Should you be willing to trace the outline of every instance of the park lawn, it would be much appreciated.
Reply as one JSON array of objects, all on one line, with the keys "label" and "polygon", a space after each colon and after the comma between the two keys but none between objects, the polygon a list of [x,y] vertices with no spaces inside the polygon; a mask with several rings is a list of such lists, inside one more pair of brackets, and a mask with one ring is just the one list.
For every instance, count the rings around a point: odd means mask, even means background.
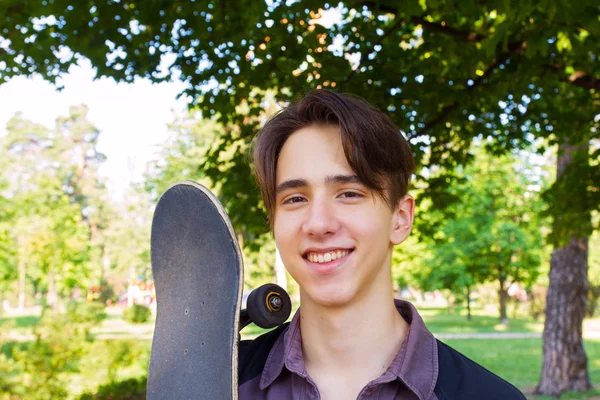
[{"label": "park lawn", "polygon": [[[99,326],[92,328],[92,335],[101,337],[108,336],[112,339],[146,339],[151,338],[154,328],[155,319],[153,315],[148,322],[140,324],[132,324],[122,319],[122,314],[123,310],[117,307],[106,308],[106,317]],[[41,315],[20,315],[18,316],[8,316],[0,317],[0,332],[6,333],[14,336],[27,335],[31,335],[35,326],[41,321]]]},{"label": "park lawn", "polygon": [[[513,384],[526,393],[529,399],[542,400],[550,400],[550,397],[542,396],[532,396],[531,393],[537,384],[541,375],[542,339],[478,340],[459,339],[443,341],[465,355]],[[597,386],[600,382],[600,340],[590,340],[584,341],[587,356],[590,379]],[[572,399],[600,399],[600,390],[595,389],[587,393],[571,393],[561,396],[561,400]]]},{"label": "park lawn", "polygon": [[[537,338],[525,339],[453,339],[444,341],[470,358],[512,383],[527,394],[530,400],[551,400],[547,397],[532,396],[531,392],[538,382],[541,370],[542,340]],[[473,311],[473,319],[469,322],[463,312],[450,313],[444,308],[419,308],[420,313],[430,329],[434,334],[449,333],[529,332],[542,332],[544,322],[530,320],[523,318],[512,319],[507,327],[498,324],[498,318],[491,312],[481,309]],[[113,336],[132,339],[143,356],[134,365],[119,367],[118,379],[144,374],[147,365],[151,340],[143,339],[139,335],[146,336],[152,332],[154,321],[139,325],[132,325],[122,320],[119,311],[111,310],[102,325],[94,330],[96,334],[109,333]],[[84,389],[90,390],[106,381],[106,372],[100,372],[111,362],[106,358],[112,351],[107,351],[101,341],[94,344],[94,349],[82,361],[82,367],[78,376],[71,376],[70,387],[74,393],[79,393]],[[600,340],[584,340],[589,363],[589,373],[593,383],[600,384]],[[0,319],[0,328],[7,328],[19,332],[28,332],[40,318],[36,316],[19,316]],[[587,400],[600,399],[600,390],[596,389],[585,394],[574,393],[561,396],[563,400],[583,399]],[[242,339],[250,339],[267,331],[250,324],[242,332]],[[600,331],[600,318],[584,321],[584,326]]]},{"label": "park lawn", "polygon": [[515,318],[509,318],[508,326],[500,323],[498,315],[488,309],[476,308],[472,310],[472,316],[471,320],[467,320],[467,315],[465,310],[460,310],[454,313],[449,313],[446,308],[434,308],[420,307],[418,310],[430,331],[436,334],[441,333],[482,333],[505,332],[536,332],[541,333],[543,330],[543,320],[536,321],[524,315],[520,315]]},{"label": "park lawn", "polygon": [[122,316],[124,310],[120,307],[108,307],[106,310],[106,317],[99,326],[92,328],[92,334],[97,338],[124,339],[134,339],[147,340],[151,339],[154,330],[155,318],[154,313],[147,322],[134,324],[128,322],[123,319]]},{"label": "park lawn", "polygon": [[36,315],[20,315],[18,316],[10,316],[0,317],[0,331],[5,332],[9,331],[15,333],[22,334],[27,333],[31,333],[31,329],[37,325],[41,318],[40,316]]},{"label": "park lawn", "polygon": [[[465,334],[472,333],[513,332],[541,333],[543,330],[543,320],[536,321],[523,315],[511,320],[510,318],[507,326],[500,324],[498,316],[488,309],[478,308],[472,310],[472,319],[467,321],[466,311],[462,310],[452,313],[446,308],[419,307],[418,310],[430,331],[435,334],[448,333],[461,333]],[[267,331],[252,324],[242,330],[242,338],[247,339],[253,338]]]}]

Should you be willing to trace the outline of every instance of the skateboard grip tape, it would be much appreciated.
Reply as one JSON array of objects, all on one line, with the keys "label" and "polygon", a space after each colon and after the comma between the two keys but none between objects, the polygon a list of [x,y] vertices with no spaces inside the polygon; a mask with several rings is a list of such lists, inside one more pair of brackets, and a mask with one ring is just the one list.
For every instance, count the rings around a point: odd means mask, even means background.
[{"label": "skateboard grip tape", "polygon": [[241,262],[236,240],[222,214],[212,198],[197,187],[183,184],[172,187],[159,199],[152,224],[151,255],[157,300],[157,316],[151,355],[148,385],[148,399],[228,399],[237,398],[237,339],[236,324],[239,312],[239,297]]}]

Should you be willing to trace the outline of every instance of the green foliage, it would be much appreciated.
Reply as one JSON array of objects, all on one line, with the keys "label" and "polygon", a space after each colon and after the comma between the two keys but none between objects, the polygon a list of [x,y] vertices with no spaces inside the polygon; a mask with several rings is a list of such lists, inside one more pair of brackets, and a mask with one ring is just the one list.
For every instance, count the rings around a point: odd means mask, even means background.
[{"label": "green foliage", "polygon": [[67,304],[67,312],[73,322],[81,324],[89,324],[93,326],[100,324],[106,317],[105,307],[106,308],[104,303],[95,301],[91,302],[78,302],[72,301]]},{"label": "green foliage", "polygon": [[[17,248],[15,239],[12,233],[12,220],[14,203],[5,197],[0,195],[0,293],[7,289],[8,283],[16,279],[18,275],[17,266]],[[0,192],[5,189],[5,185],[0,181]],[[0,180],[3,178],[0,175]]]},{"label": "green foliage", "polygon": [[[263,105],[272,98],[285,103],[308,88],[324,87],[359,94],[387,113],[407,135],[418,163],[417,178],[424,203],[429,203],[428,217],[446,216],[444,227],[430,223],[435,239],[452,238],[461,252],[446,241],[445,256],[435,258],[441,268],[451,261],[460,268],[448,276],[462,288],[485,272],[485,267],[502,265],[495,275],[528,282],[535,278],[530,268],[541,255],[524,251],[539,242],[528,225],[508,214],[505,221],[486,219],[471,212],[469,219],[458,221],[461,201],[478,190],[465,190],[461,169],[474,159],[470,151],[473,140],[482,140],[493,156],[533,147],[542,154],[547,146],[572,146],[576,151],[545,198],[554,221],[549,239],[559,246],[573,235],[584,236],[591,233],[590,214],[600,208],[600,153],[595,142],[599,131],[600,74],[597,59],[600,52],[599,4],[596,0],[572,2],[546,0],[513,2],[504,0],[478,1],[346,1],[333,6],[314,0],[290,2],[239,1],[233,6],[223,1],[183,2],[170,1],[152,2],[99,0],[93,3],[58,0],[40,3],[9,0],[0,3],[0,28],[4,41],[0,56],[0,79],[36,73],[53,82],[82,56],[90,60],[99,75],[130,82],[140,75],[158,82],[176,78],[186,82],[185,93],[205,118],[212,118],[223,127],[199,163],[249,246],[267,232],[263,209],[246,160],[250,142],[264,120]],[[23,214],[14,231],[0,236],[5,244],[24,239],[23,256],[0,249],[0,274],[15,278],[14,261],[2,264],[1,260],[26,259],[28,269],[34,264],[40,276],[27,275],[49,288],[55,279],[67,288],[90,273],[86,265],[99,257],[98,249],[78,252],[80,243],[61,240],[66,231],[51,220],[71,213],[55,189],[50,221],[27,219],[26,215],[45,215],[49,210]],[[34,160],[46,133],[35,125],[28,128],[28,137],[18,145],[28,149],[29,160]],[[81,186],[72,183],[74,168],[66,169],[65,179],[53,182],[66,182],[83,216],[88,204],[77,195]],[[71,220],[64,228],[73,230],[75,239],[83,235],[79,220]],[[92,217],[86,221],[90,236],[102,225]],[[29,196],[16,210],[30,210],[36,199]],[[484,231],[473,243],[466,234],[480,228]],[[49,250],[56,241],[61,254],[53,258]],[[51,233],[45,236],[35,235],[36,227]],[[462,184],[464,190],[454,194],[451,189]],[[505,204],[523,211],[524,204]],[[161,59],[174,60],[166,69]]]},{"label": "green foliage", "polygon": [[0,180],[3,191],[10,206],[0,216],[0,264],[10,264],[10,279],[16,278],[16,270],[25,279],[36,283],[39,289],[47,289],[49,303],[54,303],[59,292],[68,290],[76,285],[85,286],[91,267],[91,263],[97,262],[99,233],[102,229],[101,223],[103,185],[97,174],[97,170],[105,158],[96,148],[99,132],[87,119],[87,106],[71,107],[68,117],[59,117],[54,128],[50,129],[27,120],[17,113],[7,124],[7,134],[0,139],[0,148],[5,156],[0,166]]},{"label": "green foliage", "polygon": [[[116,381],[117,376],[121,379],[138,376],[146,372],[149,359],[150,344],[144,341],[133,340],[93,341],[89,335],[90,329],[99,323],[103,305],[79,303],[78,307],[68,306],[65,313],[50,309],[45,311],[40,322],[33,328],[34,340],[27,342],[9,342],[0,334],[0,399],[45,399],[65,397],[71,398],[85,389],[89,392],[87,396],[108,396],[112,393],[118,394],[117,398],[130,398],[125,396],[143,395],[145,388],[145,377],[121,382]],[[11,327],[3,324],[2,333],[11,332]],[[89,310],[89,316],[84,314],[85,309]]]},{"label": "green foliage", "polygon": [[217,138],[223,134],[223,128],[213,120],[203,119],[201,113],[191,111],[186,114],[178,116],[169,126],[169,139],[163,144],[155,162],[151,163],[146,175],[145,188],[150,194],[154,202],[174,183],[183,180],[192,180],[207,184],[211,184],[206,178],[205,172],[198,167],[204,162],[206,153]]},{"label": "green foliage", "polygon": [[[231,7],[217,1],[141,3],[135,0],[95,2],[93,6],[60,0],[39,5],[10,0],[0,5],[0,26],[7,45],[0,58],[0,71],[6,81],[12,76],[38,74],[53,82],[82,56],[90,60],[99,75],[130,82],[138,75],[160,82],[176,77],[188,83],[184,92],[207,118],[215,118],[225,127],[205,161],[206,171],[225,198],[233,201],[227,208],[233,219],[246,222],[253,241],[265,230],[258,193],[253,189],[245,151],[261,123],[262,102],[268,95],[285,102],[308,88],[322,87],[360,94],[388,114],[410,138],[419,166],[440,166],[449,171],[468,162],[471,141],[477,137],[490,138],[489,147],[496,154],[529,146],[535,137],[548,139],[546,145],[556,145],[566,139],[575,144],[587,142],[593,134],[600,82],[596,57],[600,53],[597,0],[583,0],[574,4],[549,0],[519,2],[518,8],[505,0],[448,2],[442,1],[347,1],[334,6],[315,0],[273,3],[244,0]],[[598,174],[582,163],[574,167],[573,175],[585,171],[587,186],[570,181],[566,185],[577,192],[583,211],[597,209],[600,202],[593,177]],[[562,222],[561,237],[575,231],[586,214],[574,213]],[[431,181],[426,187],[432,198],[445,187],[441,181]],[[167,69],[159,61],[166,55],[174,60]],[[553,214],[566,211],[552,206]],[[563,195],[556,197],[557,204],[563,200]]]},{"label": "green foliage", "polygon": [[461,298],[466,298],[475,285],[490,281],[497,282],[504,319],[506,313],[505,302],[506,292],[511,284],[519,283],[528,288],[537,280],[544,249],[540,230],[545,222],[537,216],[543,206],[539,198],[543,178],[528,175],[535,167],[515,157],[505,156],[491,160],[488,154],[480,148],[474,148],[475,160],[471,165],[459,171],[458,176],[460,180],[449,188],[450,193],[462,200],[449,208],[447,214],[435,213],[434,209],[429,221],[436,229],[436,233],[430,238],[427,252],[432,255],[415,274],[425,290],[448,289]]},{"label": "green foliage", "polygon": [[[430,257],[430,253],[425,240],[420,240],[415,228],[410,236],[400,245],[395,247],[392,256],[392,276],[393,282],[397,285],[399,289],[405,288],[409,286],[416,287],[420,287],[423,280],[422,274],[426,269],[426,265]],[[415,216],[424,210],[418,202],[417,196],[417,204],[415,208]]]},{"label": "green foliage", "polygon": [[256,242],[258,251],[253,251],[247,247],[243,247],[244,263],[244,282],[246,290],[256,288],[265,283],[272,282],[275,275],[276,249],[275,243],[271,234],[267,233],[262,235]]},{"label": "green foliage", "polygon": [[130,340],[119,340],[117,341],[111,341],[105,342],[107,352],[110,356],[110,357],[107,369],[107,376],[110,383],[115,383],[119,372],[121,369],[129,367],[135,364],[138,360],[143,359],[144,355],[147,355],[147,349],[136,345]]},{"label": "green foliage", "polygon": [[123,312],[123,319],[128,322],[137,324],[146,322],[150,319],[151,315],[151,311],[148,307],[141,305],[135,304],[126,308]]},{"label": "green foliage", "polygon": [[600,304],[600,234],[594,231],[594,235],[590,238],[588,246],[590,250],[588,273],[588,281],[589,285],[588,290],[588,301],[587,305],[586,316],[591,318],[594,317],[599,310]]},{"label": "green foliage", "polygon": [[[106,279],[111,278],[111,284],[107,282],[106,287],[111,286],[119,282],[124,285],[133,277],[141,275],[148,276],[150,272],[150,229],[152,209],[148,195],[139,185],[133,184],[126,194],[127,201],[119,204],[114,204],[110,221],[104,232],[104,251],[109,261],[109,269]],[[104,282],[100,282],[101,287]]]},{"label": "green foliage", "polygon": [[65,382],[65,376],[79,371],[80,363],[90,345],[89,336],[89,330],[99,322],[98,312],[93,316],[82,315],[82,308],[69,306],[66,313],[61,313],[55,310],[47,309],[44,313],[38,325],[34,326],[33,331],[35,338],[33,342],[27,342],[20,345],[6,346],[9,351],[8,357],[4,353],[0,357],[4,361],[2,378],[0,378],[0,386],[4,387],[7,393],[23,398],[34,399],[44,399],[64,397],[68,394]]},{"label": "green foliage", "polygon": [[117,382],[112,382],[108,384],[100,386],[95,394],[89,393],[85,393],[79,397],[79,400],[110,400],[114,399],[131,400],[142,400],[146,398],[146,391],[147,379],[144,377],[140,378],[132,378]]}]

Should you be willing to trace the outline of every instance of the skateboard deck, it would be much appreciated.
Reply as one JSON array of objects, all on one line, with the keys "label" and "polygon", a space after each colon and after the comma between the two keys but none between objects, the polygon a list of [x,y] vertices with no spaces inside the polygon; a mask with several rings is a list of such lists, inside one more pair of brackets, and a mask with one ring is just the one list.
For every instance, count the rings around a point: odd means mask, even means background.
[{"label": "skateboard deck", "polygon": [[160,198],[156,208],[152,224],[151,241],[151,260],[157,300],[157,314],[150,361],[147,390],[147,400],[165,399],[176,400],[190,399],[237,400],[238,383],[237,379],[238,332],[243,276],[242,256],[231,223],[218,199],[206,188],[194,182],[185,181],[174,184]]}]

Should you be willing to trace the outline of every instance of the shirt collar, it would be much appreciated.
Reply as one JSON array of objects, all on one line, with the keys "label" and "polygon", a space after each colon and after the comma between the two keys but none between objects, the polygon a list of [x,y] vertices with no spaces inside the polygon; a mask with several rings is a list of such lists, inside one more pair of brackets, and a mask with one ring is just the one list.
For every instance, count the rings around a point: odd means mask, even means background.
[{"label": "shirt collar", "polygon": [[[435,338],[426,327],[421,317],[414,306],[407,301],[396,299],[394,304],[402,316],[410,326],[409,332],[399,351],[385,373],[373,381],[369,385],[373,386],[399,379],[422,400],[429,399],[434,389],[438,375],[438,365],[437,342]],[[300,329],[300,309],[294,316],[287,330],[277,339],[270,352],[261,377],[260,389],[263,390],[273,383],[283,370],[284,365],[290,372],[295,373],[304,378],[308,375],[305,369],[302,354],[302,345]]]}]

